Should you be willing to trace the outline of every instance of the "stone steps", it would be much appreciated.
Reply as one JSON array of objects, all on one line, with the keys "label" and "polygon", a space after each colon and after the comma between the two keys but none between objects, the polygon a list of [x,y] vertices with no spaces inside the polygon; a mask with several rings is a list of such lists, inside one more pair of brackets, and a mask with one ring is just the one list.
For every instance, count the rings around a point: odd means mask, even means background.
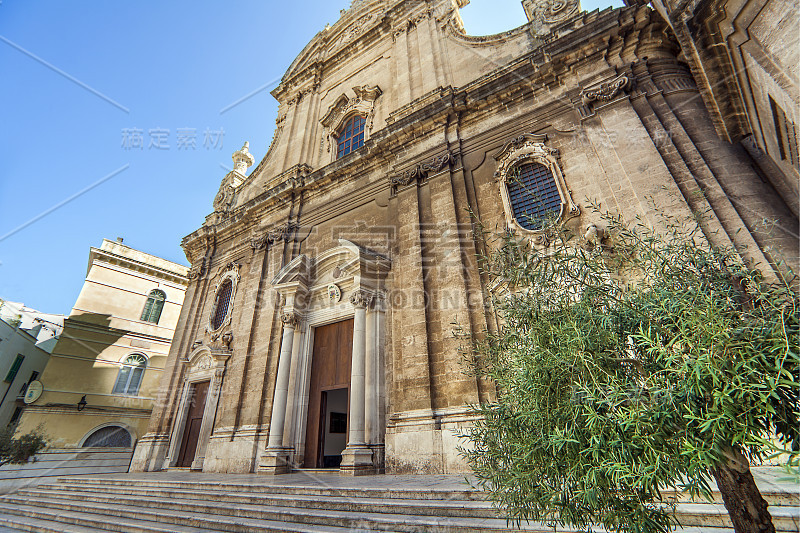
[{"label": "stone steps", "polygon": [[[145,497],[151,500],[192,500],[202,502],[221,502],[248,505],[283,507],[300,507],[306,509],[319,509],[342,510],[359,513],[364,512],[374,512],[376,502],[374,497],[344,496],[326,496],[322,499],[317,495],[262,493],[232,493],[220,490],[205,489],[201,491],[184,488],[180,489],[152,489],[136,487],[118,487],[112,493],[121,500]],[[385,513],[427,516],[441,516],[483,518],[496,518],[497,514],[489,501],[483,500],[464,500],[392,498],[380,498],[380,505]],[[101,485],[83,484],[67,488],[77,498],[91,498],[108,493],[106,488]],[[33,498],[55,492],[60,492],[66,488],[59,485],[43,485],[33,489],[17,491],[17,495]]]},{"label": "stone steps", "polygon": [[[509,531],[505,520],[469,517],[425,516],[386,513],[383,509],[370,513],[322,509],[305,509],[298,507],[284,507],[223,503],[212,503],[196,500],[143,501],[138,498],[125,499],[114,496],[102,497],[85,495],[77,501],[68,494],[61,496],[6,496],[3,501],[13,505],[34,505],[39,509],[43,508],[78,513],[83,509],[91,509],[92,513],[137,520],[157,521],[170,525],[169,532],[174,524],[190,524],[197,527],[219,531],[243,532],[250,531],[275,531],[275,527],[263,527],[271,522],[281,525],[276,529],[281,530],[291,524],[291,531],[302,531],[301,527],[323,529],[308,529],[320,531],[377,531],[411,533],[420,531],[466,533]],[[524,527],[524,531],[543,532],[552,530],[545,527]],[[138,531],[132,528],[124,531]]]},{"label": "stone steps", "polygon": [[[422,487],[408,488],[399,488],[390,486],[370,487],[344,487],[334,485],[339,476],[327,474],[327,478],[321,475],[315,483],[270,484],[265,486],[262,482],[264,478],[254,477],[252,482],[195,480],[190,481],[180,480],[148,479],[143,486],[150,488],[230,491],[241,492],[269,490],[270,494],[284,494],[326,497],[330,496],[426,500],[452,500],[485,501],[487,496],[481,491],[467,487],[456,489],[442,489]],[[133,482],[123,477],[99,477],[83,476],[79,478],[64,478],[62,482],[74,486],[95,485],[100,484],[104,487],[129,487],[139,485],[138,478]],[[194,473],[191,477],[200,477]],[[332,478],[332,483],[326,482]]]},{"label": "stone steps", "polygon": [[206,513],[194,513],[177,511],[163,512],[148,512],[145,507],[125,508],[121,506],[72,506],[79,510],[70,510],[56,501],[42,500],[24,503],[6,502],[4,498],[0,505],[0,524],[22,531],[46,531],[56,533],[69,531],[82,532],[159,533],[194,533],[227,531],[246,532],[259,532],[292,531],[300,533],[345,533],[353,530],[348,528],[299,524],[295,523],[248,519],[237,517],[222,517]]},{"label": "stone steps", "polygon": [[[454,476],[451,482],[442,482],[431,476],[407,477],[403,479],[384,476],[343,480],[336,476],[277,477],[164,473],[150,476],[129,474],[62,478],[0,498],[0,528],[21,531],[129,531],[133,532],[174,531],[276,531],[319,532],[370,531],[471,533],[515,530],[496,514],[484,494],[461,483]],[[677,501],[676,513],[683,526],[680,533],[734,533],[722,503],[686,502],[681,495],[674,495]],[[797,506],[777,504],[795,502],[796,493],[785,494],[780,490],[766,490],[776,528],[780,532],[796,532],[800,510]],[[522,531],[543,532],[554,529],[539,525],[523,525]],[[593,527],[592,532],[602,533],[602,529]],[[574,531],[560,528],[556,531]]]}]

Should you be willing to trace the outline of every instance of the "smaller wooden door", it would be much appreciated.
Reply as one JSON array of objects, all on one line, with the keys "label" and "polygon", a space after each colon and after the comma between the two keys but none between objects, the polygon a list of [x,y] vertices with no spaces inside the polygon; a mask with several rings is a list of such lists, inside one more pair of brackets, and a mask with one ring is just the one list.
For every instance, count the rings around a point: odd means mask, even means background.
[{"label": "smaller wooden door", "polygon": [[189,406],[178,458],[176,465],[179,467],[190,467],[194,460],[203,417],[208,389],[209,385],[209,381],[195,383],[191,387],[191,400]]}]

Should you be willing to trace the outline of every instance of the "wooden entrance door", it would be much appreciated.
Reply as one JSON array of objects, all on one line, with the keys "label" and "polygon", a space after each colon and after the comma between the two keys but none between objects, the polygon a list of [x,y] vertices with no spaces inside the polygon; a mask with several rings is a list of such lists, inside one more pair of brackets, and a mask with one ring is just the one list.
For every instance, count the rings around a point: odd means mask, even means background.
[{"label": "wooden entrance door", "polygon": [[189,406],[178,458],[176,465],[180,467],[190,467],[194,459],[201,427],[209,384],[209,381],[197,382],[191,386],[191,398]]},{"label": "wooden entrance door", "polygon": [[323,399],[323,391],[338,389],[349,389],[350,382],[353,335],[353,318],[332,324],[315,328],[310,381],[307,428],[305,445],[304,468],[319,468],[323,466],[323,451],[322,435],[325,427]]}]

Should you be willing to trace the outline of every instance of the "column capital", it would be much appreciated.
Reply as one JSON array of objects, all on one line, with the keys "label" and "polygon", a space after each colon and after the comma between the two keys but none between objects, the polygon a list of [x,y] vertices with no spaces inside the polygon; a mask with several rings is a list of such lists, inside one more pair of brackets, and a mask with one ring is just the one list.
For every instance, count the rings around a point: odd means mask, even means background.
[{"label": "column capital", "polygon": [[370,304],[373,298],[372,294],[366,291],[358,289],[352,294],[350,298],[350,302],[358,309],[366,309]]},{"label": "column capital", "polygon": [[293,312],[281,312],[281,320],[285,328],[295,328],[298,322],[297,315]]}]

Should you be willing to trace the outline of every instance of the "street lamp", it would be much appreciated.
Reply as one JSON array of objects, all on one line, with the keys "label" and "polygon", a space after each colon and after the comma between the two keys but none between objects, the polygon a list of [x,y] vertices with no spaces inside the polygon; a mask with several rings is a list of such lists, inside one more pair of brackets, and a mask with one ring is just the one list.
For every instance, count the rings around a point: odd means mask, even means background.
[{"label": "street lamp", "polygon": [[78,411],[81,411],[86,407],[87,403],[86,399],[86,395],[83,395],[80,401],[78,402],[77,407]]}]

